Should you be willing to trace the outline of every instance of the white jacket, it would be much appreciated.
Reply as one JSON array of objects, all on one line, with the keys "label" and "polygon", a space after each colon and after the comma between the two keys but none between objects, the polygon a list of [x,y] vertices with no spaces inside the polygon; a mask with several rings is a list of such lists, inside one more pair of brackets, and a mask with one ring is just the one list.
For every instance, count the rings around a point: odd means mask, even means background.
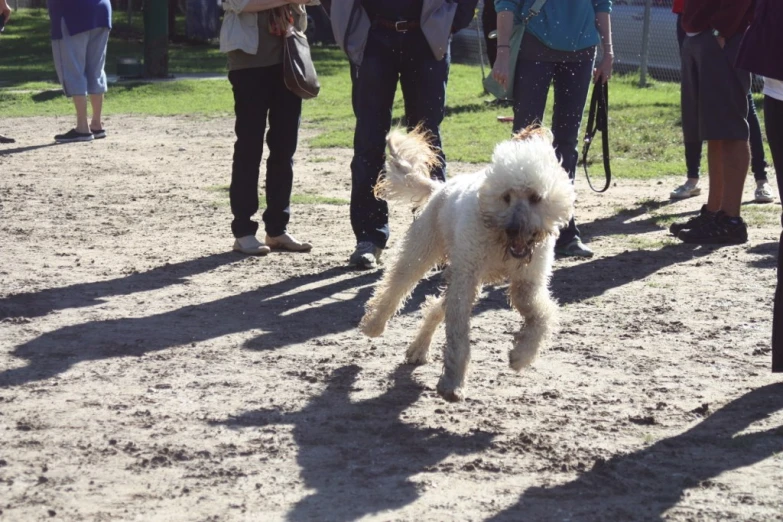
[{"label": "white jacket", "polygon": [[[222,5],[225,12],[220,32],[220,52],[226,53],[236,50],[240,50],[248,54],[256,55],[258,49],[259,42],[258,21],[258,12],[243,13],[242,11],[248,4],[250,0],[223,0]],[[300,5],[290,4],[294,9],[298,10],[300,14],[304,14],[304,7]]]}]

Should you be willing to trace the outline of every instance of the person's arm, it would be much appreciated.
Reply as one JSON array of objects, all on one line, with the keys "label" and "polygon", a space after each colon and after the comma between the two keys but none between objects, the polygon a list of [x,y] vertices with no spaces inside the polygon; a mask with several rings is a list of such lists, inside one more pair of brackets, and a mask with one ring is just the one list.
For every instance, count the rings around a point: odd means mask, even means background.
[{"label": "person's arm", "polygon": [[457,6],[456,14],[455,15],[452,26],[452,32],[455,33],[468,26],[474,17],[478,0],[456,0]]},{"label": "person's arm", "polygon": [[311,0],[248,0],[243,7],[238,10],[235,7],[245,2],[234,0],[236,1],[223,2],[224,9],[245,13],[251,13],[263,11],[291,4],[306,4]]},{"label": "person's arm", "polygon": [[742,25],[746,20],[747,14],[753,4],[752,0],[721,0],[721,6],[710,19],[710,26],[719,32],[718,40],[722,48],[725,43],[725,39],[733,36],[739,32],[745,29]]},{"label": "person's arm", "polygon": [[8,5],[6,0],[0,0],[0,14],[4,17],[4,21],[6,24],[9,20],[11,16],[11,10]]},{"label": "person's arm", "polygon": [[611,25],[611,21],[609,12],[596,12],[595,20],[596,26],[600,36],[602,48],[602,58],[600,62],[593,71],[593,78],[595,83],[599,82],[606,83],[611,77],[614,56],[612,42]]},{"label": "person's arm", "polygon": [[510,49],[509,44],[514,22],[514,13],[510,10],[501,10],[500,2],[496,2],[497,14],[497,55],[492,72],[492,76],[499,84],[505,88],[509,80],[510,60]]}]

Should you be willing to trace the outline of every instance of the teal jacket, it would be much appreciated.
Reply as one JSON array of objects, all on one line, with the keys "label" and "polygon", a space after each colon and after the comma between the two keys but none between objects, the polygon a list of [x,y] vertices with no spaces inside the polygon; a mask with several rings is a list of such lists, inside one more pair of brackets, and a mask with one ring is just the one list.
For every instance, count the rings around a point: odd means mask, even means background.
[{"label": "teal jacket", "polygon": [[[553,49],[564,51],[575,51],[598,45],[600,41],[600,36],[595,24],[595,15],[599,12],[611,12],[612,0],[548,0],[544,5],[539,15],[531,19],[527,29],[545,45]],[[515,24],[520,24],[535,0],[495,0],[496,12],[510,11],[514,13]]]}]

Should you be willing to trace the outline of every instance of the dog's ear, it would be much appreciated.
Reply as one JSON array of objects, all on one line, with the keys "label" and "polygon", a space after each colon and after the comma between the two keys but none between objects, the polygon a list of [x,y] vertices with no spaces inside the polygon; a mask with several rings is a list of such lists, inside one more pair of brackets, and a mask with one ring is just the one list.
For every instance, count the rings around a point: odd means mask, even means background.
[{"label": "dog's ear", "polygon": [[525,141],[537,137],[543,138],[550,143],[552,143],[553,139],[552,133],[546,128],[537,123],[534,123],[529,126],[521,130],[511,138],[516,141]]}]

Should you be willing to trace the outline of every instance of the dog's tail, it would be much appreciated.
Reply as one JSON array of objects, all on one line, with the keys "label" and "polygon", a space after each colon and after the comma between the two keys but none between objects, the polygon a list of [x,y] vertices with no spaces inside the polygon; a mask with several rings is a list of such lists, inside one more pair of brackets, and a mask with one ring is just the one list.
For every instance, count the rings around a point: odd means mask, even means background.
[{"label": "dog's tail", "polygon": [[444,183],[431,179],[430,174],[433,167],[439,164],[440,160],[430,142],[430,135],[419,126],[407,134],[401,129],[392,130],[386,138],[388,151],[384,172],[374,188],[374,193],[376,197],[388,200],[398,200],[410,202],[414,208],[421,207]]}]

